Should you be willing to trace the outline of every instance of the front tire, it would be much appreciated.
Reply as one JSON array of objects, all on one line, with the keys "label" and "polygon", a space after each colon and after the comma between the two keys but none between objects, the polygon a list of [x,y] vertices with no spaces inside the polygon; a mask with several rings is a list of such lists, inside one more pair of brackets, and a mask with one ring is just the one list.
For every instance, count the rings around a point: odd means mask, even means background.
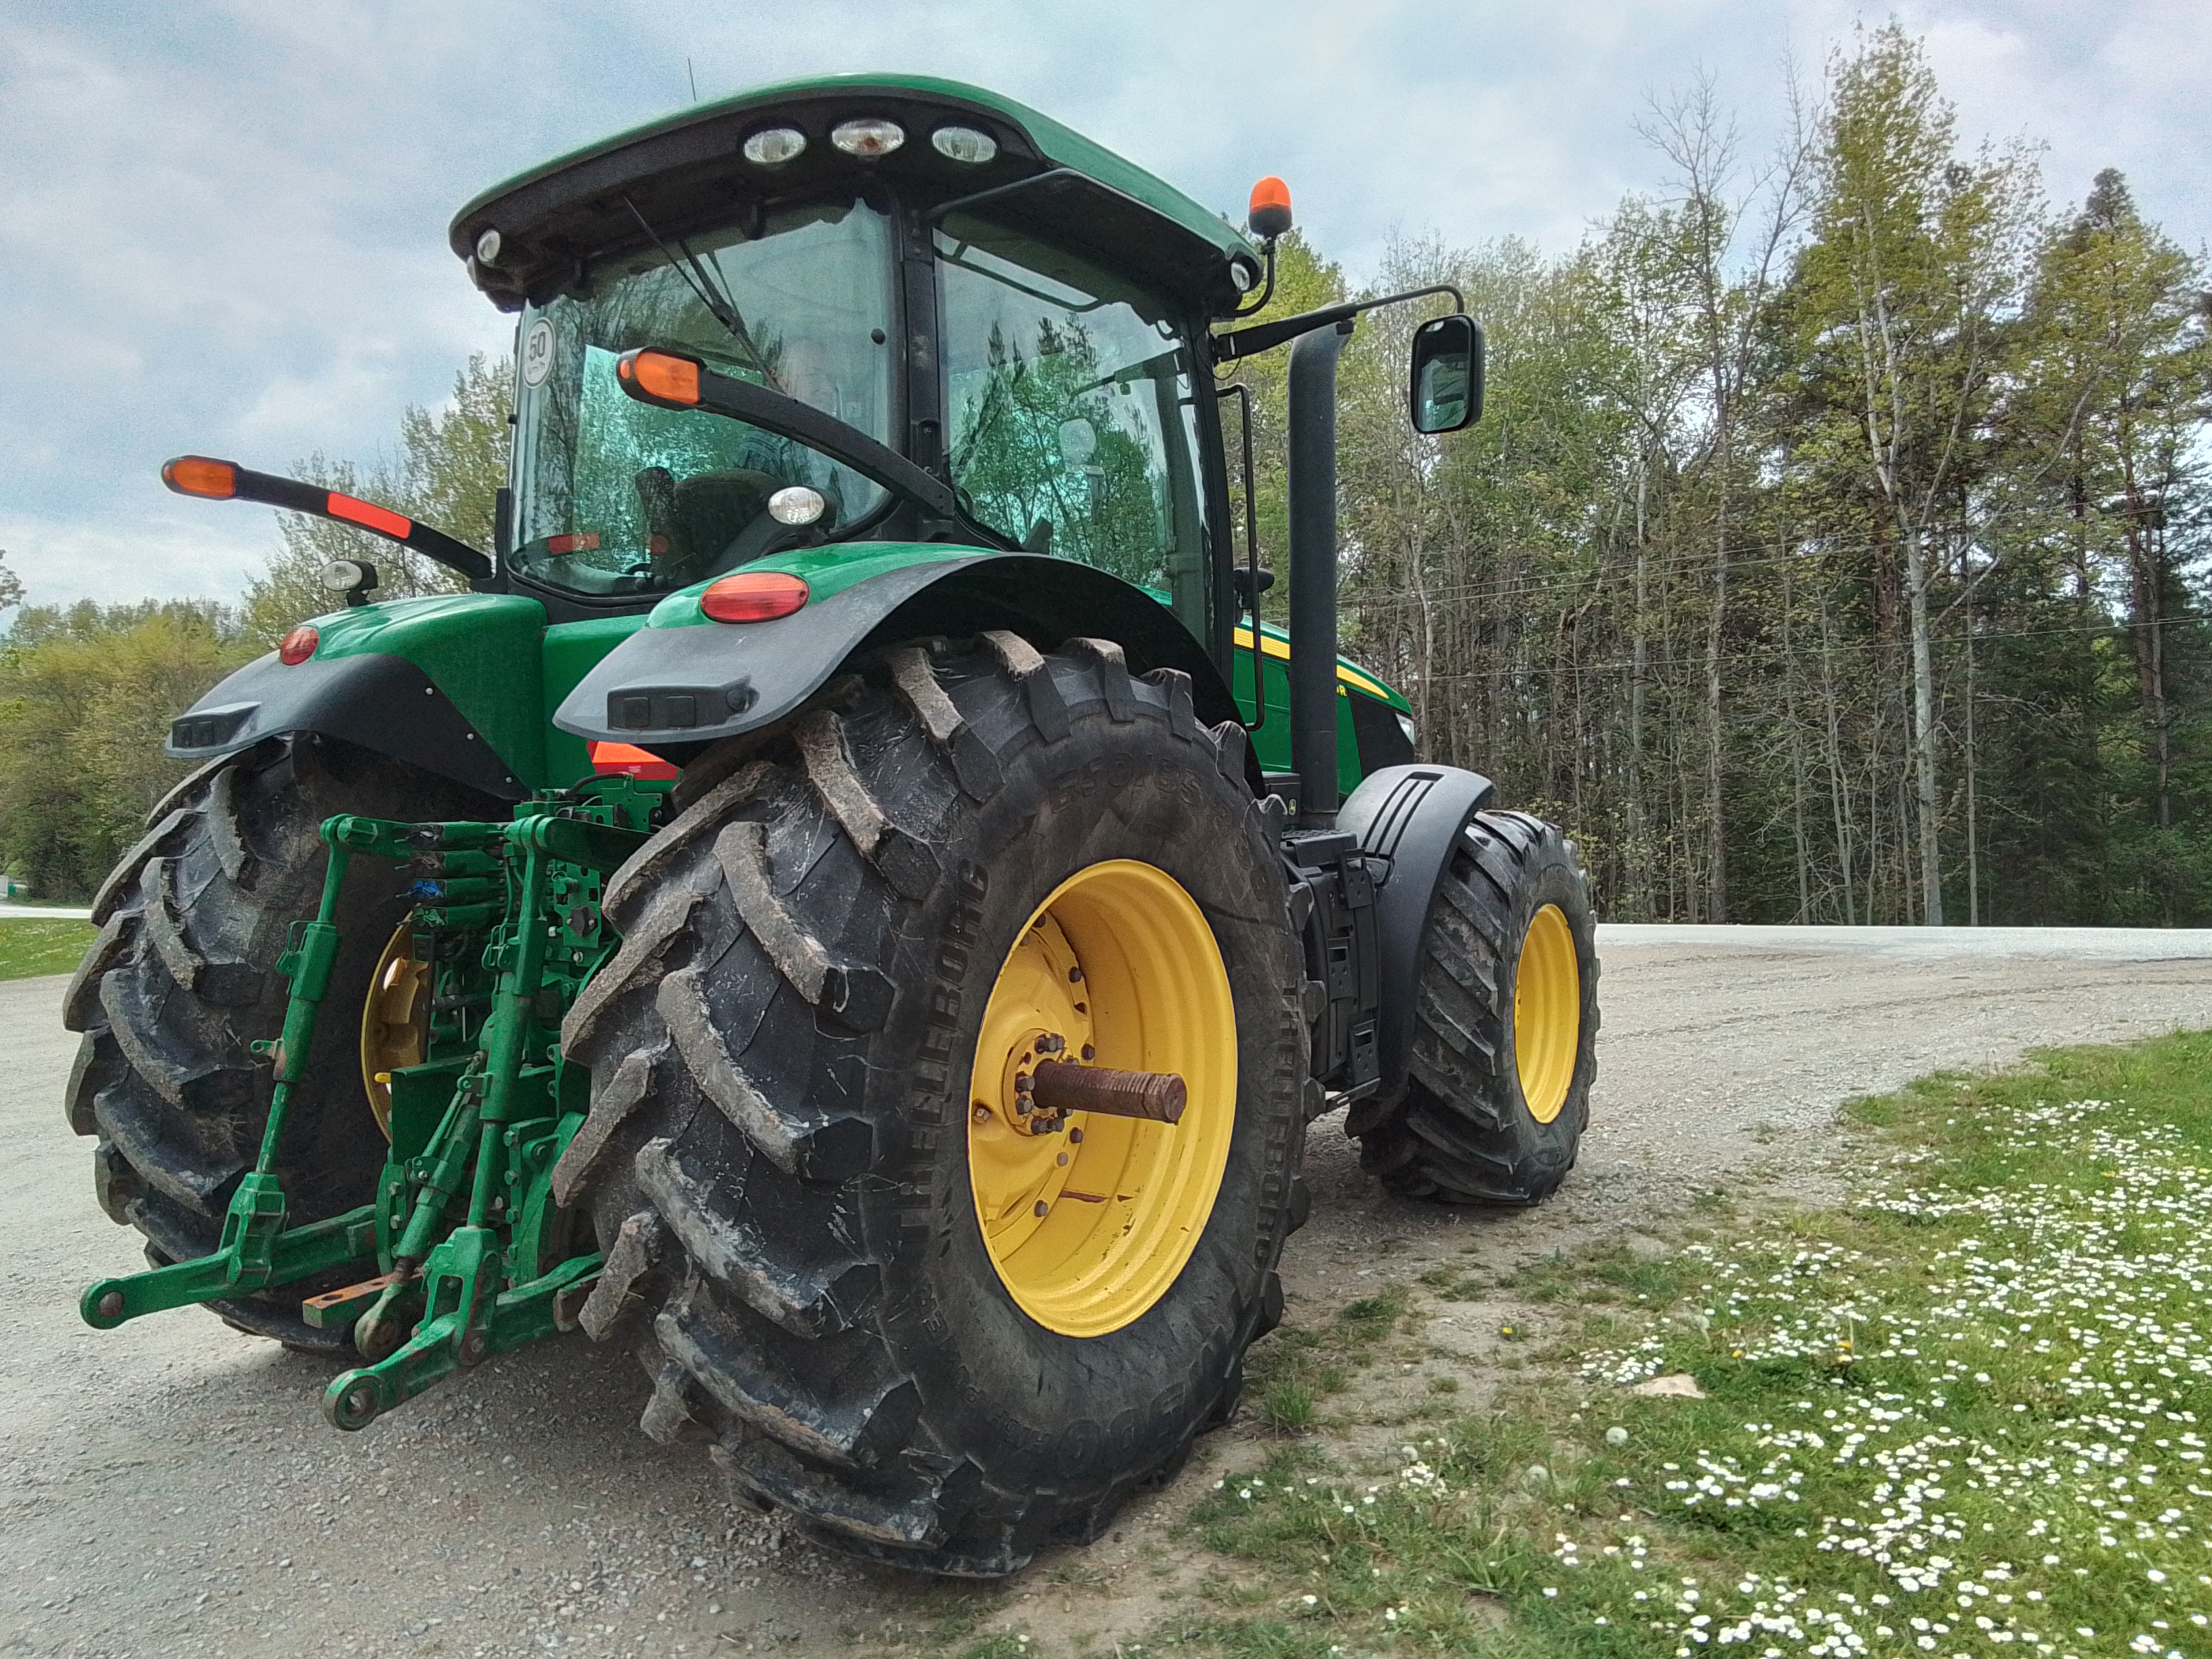
[{"label": "front tire", "polygon": [[[274,968],[292,923],[316,915],[326,860],[319,825],[341,811],[421,821],[498,816],[500,805],[458,783],[343,743],[303,733],[267,740],[195,772],[154,810],[144,837],[122,858],[94,900],[93,920],[102,927],[64,995],[64,1024],[84,1034],[67,1089],[65,1115],[77,1134],[99,1137],[94,1153],[94,1195],[111,1219],[142,1231],[155,1265],[207,1255],[217,1247],[231,1194],[257,1156],[274,1083],[247,1044],[282,1030],[290,986]],[[359,1016],[383,944],[410,908],[391,883],[362,868],[345,884],[338,919],[343,942],[308,1061],[293,1093],[277,1164],[295,1226],[343,1212],[371,1199],[387,1148],[364,1094],[358,1057]],[[233,1327],[308,1351],[350,1352],[347,1334],[309,1328],[298,1316],[301,1297],[334,1286],[325,1277],[207,1306]]]},{"label": "front tire", "polygon": [[1557,826],[1518,811],[1484,811],[1474,816],[1455,848],[1429,922],[1417,984],[1408,1085],[1401,1099],[1378,1109],[1355,1104],[1346,1129],[1362,1141],[1362,1164],[1396,1195],[1455,1203],[1525,1207],[1552,1194],[1575,1164],[1595,1071],[1598,965],[1588,878],[1572,845]]},{"label": "front tire", "polygon": [[[1010,635],[968,651],[892,650],[778,739],[708,754],[679,783],[678,819],[611,882],[606,905],[625,942],[571,1012],[563,1041],[593,1073],[593,1109],[556,1174],[556,1197],[589,1201],[610,1259],[582,1317],[596,1338],[635,1329],[657,1386],[642,1426],[660,1438],[700,1430],[745,1492],[803,1516],[823,1541],[897,1565],[965,1577],[1011,1572],[1046,1543],[1092,1539],[1130,1492],[1173,1474],[1199,1431],[1232,1409],[1245,1346],[1280,1313],[1275,1266],[1290,1227],[1303,1133],[1299,958],[1276,863],[1243,777],[1242,728],[1200,726],[1181,674],[1129,677],[1116,647],[1077,641],[1048,659]],[[1039,1035],[1095,1044],[1098,1064],[1188,1073],[1192,1100],[1181,1126],[1098,1118],[1087,1141],[1015,1133],[1013,1071],[1036,1060]],[[1162,949],[1200,965],[1185,980],[1146,966]]]}]

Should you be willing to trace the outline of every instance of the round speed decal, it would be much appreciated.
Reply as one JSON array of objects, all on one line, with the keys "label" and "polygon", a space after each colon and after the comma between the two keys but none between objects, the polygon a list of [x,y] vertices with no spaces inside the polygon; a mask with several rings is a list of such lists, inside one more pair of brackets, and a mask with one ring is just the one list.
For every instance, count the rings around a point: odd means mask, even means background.
[{"label": "round speed decal", "polygon": [[533,388],[543,385],[552,369],[555,353],[554,332],[549,321],[541,318],[534,322],[525,336],[522,346],[522,376],[526,385]]}]

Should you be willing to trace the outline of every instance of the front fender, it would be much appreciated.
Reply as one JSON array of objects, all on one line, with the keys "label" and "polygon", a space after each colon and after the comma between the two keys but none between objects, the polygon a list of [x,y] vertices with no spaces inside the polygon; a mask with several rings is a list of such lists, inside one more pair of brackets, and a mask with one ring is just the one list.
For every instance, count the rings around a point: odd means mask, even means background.
[{"label": "front fender", "polygon": [[797,709],[857,652],[907,639],[1008,629],[1047,652],[1074,635],[1109,639],[1121,645],[1133,673],[1173,667],[1191,676],[1194,712],[1209,724],[1238,717],[1228,688],[1198,643],[1168,609],[1140,589],[1093,568],[1045,556],[982,553],[947,557],[944,549],[930,549],[927,558],[844,586],[779,620],[747,623],[662,621],[696,614],[696,604],[665,602],[653,622],[613,649],[576,686],[553,715],[557,727],[585,738],[657,747],[696,745],[767,726]]},{"label": "front fender", "polygon": [[1392,1101],[1403,1091],[1407,1077],[1413,1013],[1430,920],[1439,888],[1468,821],[1497,798],[1494,783],[1473,771],[1438,765],[1413,764],[1386,767],[1369,774],[1340,810],[1336,826],[1354,835],[1363,855],[1383,864],[1376,890],[1381,981],[1377,1036],[1381,1100]]}]

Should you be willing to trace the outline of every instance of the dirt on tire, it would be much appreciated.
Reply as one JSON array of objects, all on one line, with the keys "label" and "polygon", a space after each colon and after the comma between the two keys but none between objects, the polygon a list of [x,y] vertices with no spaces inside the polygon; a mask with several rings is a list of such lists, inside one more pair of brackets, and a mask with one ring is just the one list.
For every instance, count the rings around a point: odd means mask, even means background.
[{"label": "dirt on tire", "polygon": [[[290,985],[274,968],[291,927],[319,906],[327,855],[319,828],[332,814],[357,812],[410,820],[487,816],[499,806],[468,787],[345,744],[305,735],[269,740],[195,771],[153,810],[144,836],[120,860],[94,899],[92,919],[102,929],[73,978],[64,1002],[64,1024],[83,1035],[66,1093],[66,1118],[76,1134],[94,1137],[94,1193],[109,1218],[143,1232],[155,1265],[204,1255],[217,1247],[230,1194],[257,1156],[273,1091],[273,1071],[247,1045],[282,1029]],[[345,884],[338,918],[343,944],[312,1051],[294,1090],[278,1163],[294,1226],[339,1213],[371,1198],[386,1146],[363,1097],[357,1051],[360,1013],[375,959],[410,904],[393,882],[357,867]],[[228,1323],[313,1352],[346,1352],[346,1333],[313,1329],[298,1317],[301,1297],[337,1283],[328,1276],[264,1295],[207,1304]]]},{"label": "dirt on tire", "polygon": [[[642,1425],[655,1438],[703,1437],[745,1492],[804,1519],[817,1537],[851,1553],[945,1575],[999,1577],[1049,1544],[1095,1539],[1129,1496],[1173,1476],[1199,1433],[1234,1408],[1244,1349],[1281,1308],[1275,1265],[1302,1200],[1303,974],[1279,867],[1245,782],[1243,728],[1200,725],[1182,673],[1129,674],[1119,647],[1077,640],[1048,657],[1000,633],[964,647],[896,647],[781,733],[706,755],[687,772],[674,820],[611,882],[604,902],[624,943],[571,1010],[562,1039],[594,1076],[592,1110],[556,1175],[556,1197],[591,1206],[609,1259],[582,1316],[595,1339],[635,1338],[654,1382]],[[1236,1125],[1218,1194],[1188,1266],[1149,1309],[1121,1328],[1082,1339],[1050,1331],[1017,1307],[987,1252],[969,1186],[967,1133],[976,1032],[1000,969],[1038,905],[1077,869],[1139,858],[1170,873],[1198,903],[1220,945],[1237,1015]]]},{"label": "dirt on tire", "polygon": [[[1480,811],[1466,827],[1438,887],[1417,982],[1408,1082],[1398,1099],[1351,1108],[1346,1128],[1362,1143],[1362,1166],[1396,1195],[1446,1202],[1519,1207],[1538,1203],[1555,1191],[1576,1161],[1596,1069],[1599,969],[1588,878],[1571,844],[1558,827],[1523,812]],[[1523,1095],[1516,1049],[1516,993],[1533,920],[1545,906],[1559,910],[1574,944],[1579,1004],[1575,1060],[1565,1097],[1547,1119],[1535,1115]]]}]

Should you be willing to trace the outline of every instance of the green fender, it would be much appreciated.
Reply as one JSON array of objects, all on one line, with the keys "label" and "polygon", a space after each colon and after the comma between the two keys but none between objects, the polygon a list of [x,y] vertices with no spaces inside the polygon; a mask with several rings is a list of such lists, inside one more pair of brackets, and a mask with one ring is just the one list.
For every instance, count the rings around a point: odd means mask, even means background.
[{"label": "green fender", "polygon": [[607,654],[562,702],[553,719],[560,729],[583,738],[635,744],[682,759],[701,744],[769,726],[796,710],[857,652],[907,639],[1007,629],[1048,652],[1072,635],[1094,636],[1119,643],[1133,673],[1174,668],[1190,676],[1194,714],[1208,724],[1240,718],[1237,705],[1217,668],[1173,614],[1144,589],[1073,560],[927,544],[856,544],[781,556],[746,568],[796,574],[809,583],[810,600],[793,614],[771,621],[726,624],[707,619],[699,605],[704,584],[664,599],[643,629]]},{"label": "green fender", "polygon": [[544,606],[527,598],[495,594],[453,594],[359,606],[318,617],[301,625],[318,635],[313,652],[295,664],[270,652],[227,678],[172,723],[167,753],[198,763],[244,749],[265,738],[304,731],[334,737],[457,779],[497,798],[519,800],[534,788],[568,785],[592,770],[585,743],[550,725],[551,709],[599,659],[646,623],[636,615],[548,626]]}]

